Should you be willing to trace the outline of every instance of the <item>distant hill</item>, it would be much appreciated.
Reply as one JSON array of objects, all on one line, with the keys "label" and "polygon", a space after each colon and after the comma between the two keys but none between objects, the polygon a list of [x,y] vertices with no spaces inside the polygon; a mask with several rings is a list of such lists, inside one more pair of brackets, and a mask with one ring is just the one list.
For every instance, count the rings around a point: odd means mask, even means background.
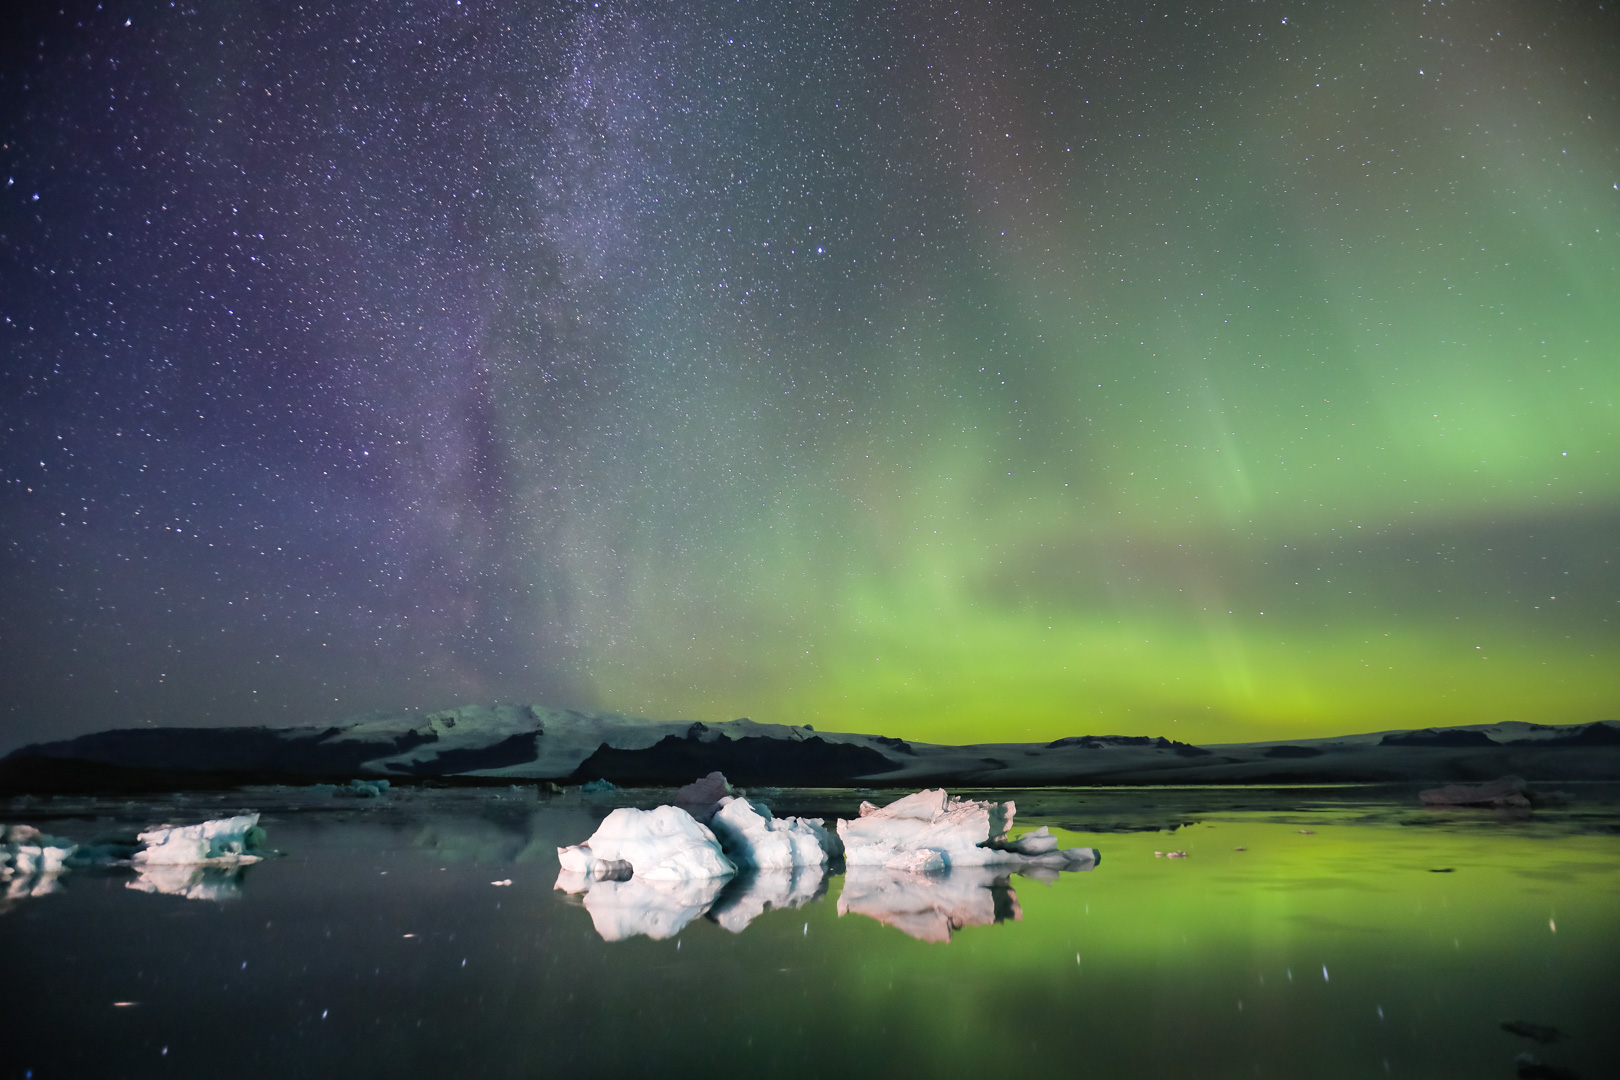
[{"label": "distant hill", "polygon": [[1042,743],[1002,743],[953,746],[739,719],[721,724],[684,723],[511,704],[469,706],[432,713],[375,713],[327,727],[147,728],[114,730],[26,746],[0,759],[0,794],[177,790],[386,777],[397,782],[505,783],[546,780],[565,784],[605,779],[621,786],[674,786],[716,769],[744,785],[914,787],[941,785],[996,787],[1129,784],[1247,784],[1481,780],[1512,773],[1534,780],[1620,779],[1620,725],[1605,723],[1559,726],[1519,723],[1372,733],[1324,739],[1197,746],[1160,737],[1077,735]]}]

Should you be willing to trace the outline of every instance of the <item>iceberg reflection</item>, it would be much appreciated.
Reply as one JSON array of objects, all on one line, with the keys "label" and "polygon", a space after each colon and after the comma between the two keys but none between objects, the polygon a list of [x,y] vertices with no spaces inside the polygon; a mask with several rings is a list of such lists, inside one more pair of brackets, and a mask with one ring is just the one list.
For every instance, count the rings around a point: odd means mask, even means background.
[{"label": "iceberg reflection", "polygon": [[740,932],[766,911],[800,907],[826,894],[826,868],[814,865],[785,869],[743,872],[733,877],[699,878],[675,881],[626,876],[616,880],[569,870],[560,871],[554,888],[580,896],[599,936],[607,942],[639,936],[660,940],[673,937],[698,917],[705,916],[730,932]]},{"label": "iceberg reflection", "polygon": [[826,868],[816,864],[793,867],[742,872],[728,884],[717,901],[707,913],[708,918],[732,933],[739,933],[766,911],[797,908],[821,897],[826,891]]},{"label": "iceberg reflection", "polygon": [[[1022,912],[1007,869],[990,866],[960,866],[940,873],[919,873],[876,866],[850,866],[838,902],[838,915],[855,914],[867,916],[923,941],[945,943],[961,928],[1021,920]],[[1057,871],[1042,867],[1038,878],[1057,877]]]},{"label": "iceberg reflection", "polygon": [[236,899],[241,896],[245,869],[244,865],[212,865],[151,863],[137,866],[137,879],[125,883],[126,888],[148,893],[179,896],[187,899],[220,902]]},{"label": "iceberg reflection", "polygon": [[599,936],[606,941],[618,941],[641,935],[660,941],[674,936],[689,923],[709,910],[722,890],[726,879],[717,877],[676,880],[630,877],[624,880],[596,879],[583,873],[566,869],[560,872],[554,887],[571,894],[584,893],[583,903]]}]

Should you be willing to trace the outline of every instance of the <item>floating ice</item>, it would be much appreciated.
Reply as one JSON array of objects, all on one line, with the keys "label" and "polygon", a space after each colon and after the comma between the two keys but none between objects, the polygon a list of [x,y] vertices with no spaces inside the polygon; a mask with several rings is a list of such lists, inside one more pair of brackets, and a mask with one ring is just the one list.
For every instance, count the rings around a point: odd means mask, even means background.
[{"label": "floating ice", "polygon": [[719,840],[725,852],[738,866],[765,869],[788,869],[798,866],[824,865],[837,848],[837,840],[826,830],[822,819],[797,817],[777,818],[772,816],[768,808],[742,797],[724,796],[709,822],[709,826]]},{"label": "floating ice", "polygon": [[915,873],[932,872],[962,866],[1044,866],[1059,869],[1075,869],[1096,863],[1098,857],[1094,848],[1057,849],[1057,841],[1045,827],[1014,841],[1005,836],[1014,819],[1015,804],[952,798],[941,788],[912,794],[880,808],[863,801],[858,819],[837,821],[847,866],[881,866]]},{"label": "floating ice", "polygon": [[839,916],[858,913],[894,927],[921,941],[947,943],[954,932],[966,927],[1020,920],[1022,913],[1006,869],[969,865],[940,874],[921,874],[879,866],[850,865],[837,906]]},{"label": "floating ice", "polygon": [[1526,782],[1518,776],[1508,775],[1489,782],[1475,785],[1456,784],[1420,791],[1420,799],[1426,806],[1487,806],[1499,808],[1528,808],[1533,804],[1526,793]]},{"label": "floating ice", "polygon": [[43,896],[58,890],[57,879],[65,869],[67,861],[76,851],[76,844],[44,834],[32,826],[19,825],[0,825],[0,880],[6,883],[5,900]]},{"label": "floating ice", "polygon": [[340,796],[363,798],[378,798],[387,793],[390,788],[390,781],[386,779],[365,780],[356,778],[351,780],[347,786],[337,788],[335,793]]},{"label": "floating ice", "polygon": [[255,812],[224,819],[217,819],[186,826],[163,825],[140,833],[138,837],[145,847],[134,855],[132,860],[136,866],[161,865],[245,864],[258,861],[260,857],[252,852],[264,839],[264,831],[258,827],[259,814]]},{"label": "floating ice", "polygon": [[564,870],[599,879],[616,876],[614,863],[627,863],[634,876],[652,881],[676,881],[729,876],[737,868],[725,854],[712,831],[675,806],[662,806],[650,811],[621,807],[612,811],[584,844],[558,849],[558,856]]}]

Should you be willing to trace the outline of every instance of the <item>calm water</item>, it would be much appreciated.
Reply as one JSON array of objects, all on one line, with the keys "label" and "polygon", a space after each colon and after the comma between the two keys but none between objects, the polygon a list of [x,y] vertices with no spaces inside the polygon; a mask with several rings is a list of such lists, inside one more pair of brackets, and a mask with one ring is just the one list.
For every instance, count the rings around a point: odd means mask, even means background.
[{"label": "calm water", "polygon": [[[53,894],[9,900],[0,916],[5,1026],[0,1076],[326,1076],[781,1075],[1398,1076],[1515,1077],[1520,1052],[1587,1078],[1607,1076],[1620,1048],[1620,818],[1615,789],[1569,785],[1573,802],[1527,816],[1420,810],[1408,791],[1349,789],[1017,792],[1017,830],[1042,825],[1102,853],[1097,869],[1046,880],[960,876],[920,883],[828,876],[734,882],[718,893],[671,896],[649,916],[622,897],[557,892],[555,846],[582,841],[614,804],[655,805],[657,795],[537,801],[532,791],[406,791],[365,803],[281,788],[152,804],[58,800],[0,807],[0,816],[83,841],[124,828],[258,809],[277,857],[240,872],[143,883],[132,871],[69,871]],[[777,813],[851,814],[860,797],[844,792],[781,792],[765,797]],[[1562,1037],[1548,1045],[1500,1029],[1514,1019],[1558,1028]]]}]

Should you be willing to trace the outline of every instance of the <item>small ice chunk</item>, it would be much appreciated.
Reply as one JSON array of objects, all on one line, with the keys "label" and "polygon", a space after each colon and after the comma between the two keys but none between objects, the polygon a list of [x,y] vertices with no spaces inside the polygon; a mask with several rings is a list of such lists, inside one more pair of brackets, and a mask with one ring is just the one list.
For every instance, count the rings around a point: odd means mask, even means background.
[{"label": "small ice chunk", "polygon": [[1533,805],[1526,793],[1526,782],[1518,776],[1508,775],[1489,782],[1475,785],[1455,784],[1433,789],[1424,790],[1419,793],[1420,800],[1427,806],[1478,806],[1526,808]]},{"label": "small ice chunk", "polygon": [[573,845],[557,849],[559,861],[564,871],[583,875],[588,878],[593,872],[595,858],[590,848],[585,845]]},{"label": "small ice chunk", "polygon": [[4,901],[47,895],[58,890],[57,878],[64,872],[68,860],[77,851],[77,845],[63,839],[45,834],[32,825],[0,825],[0,882],[6,882]]},{"label": "small ice chunk", "polygon": [[[600,862],[628,862],[635,877],[668,881],[730,876],[736,870],[735,864],[726,856],[712,831],[675,806],[662,806],[650,811],[624,807],[613,810],[584,844],[558,850],[560,863],[566,857],[565,868],[599,877],[594,865]],[[589,859],[576,849],[589,848]]]},{"label": "small ice chunk", "polygon": [[146,846],[132,857],[135,865],[244,864],[259,861],[260,856],[252,852],[263,841],[264,831],[258,827],[259,813],[253,813],[184,826],[162,825],[140,833],[137,838]]},{"label": "small ice chunk", "polygon": [[387,793],[391,785],[389,780],[380,778],[379,779],[365,780],[356,778],[351,780],[347,786],[336,788],[335,795],[360,798],[377,798]]},{"label": "small ice chunk", "polygon": [[725,796],[710,820],[710,826],[726,853],[738,866],[765,869],[784,869],[799,866],[823,865],[827,862],[833,842],[821,819],[796,817],[778,818],[771,815],[769,808],[741,797]]},{"label": "small ice chunk", "polygon": [[1058,850],[1058,839],[1050,834],[1049,830],[1045,825],[1023,836],[1009,845],[1010,849],[1018,853],[1028,855],[1041,855]]}]

